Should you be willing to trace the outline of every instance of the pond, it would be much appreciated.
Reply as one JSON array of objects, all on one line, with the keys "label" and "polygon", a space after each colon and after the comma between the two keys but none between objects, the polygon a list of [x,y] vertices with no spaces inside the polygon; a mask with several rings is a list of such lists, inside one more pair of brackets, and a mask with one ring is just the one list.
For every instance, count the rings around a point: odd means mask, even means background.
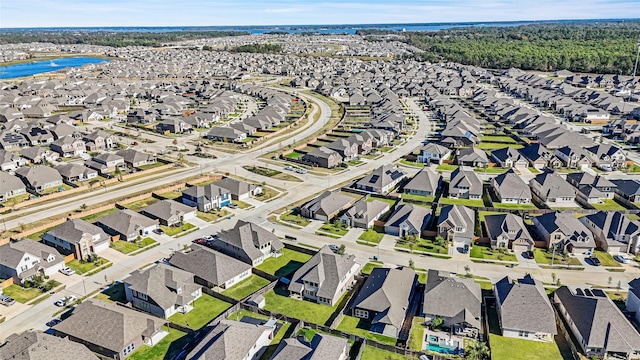
[{"label": "pond", "polygon": [[92,64],[104,62],[108,62],[109,60],[100,58],[88,57],[66,57],[42,61],[37,61],[28,63],[4,66],[0,66],[0,79],[7,79],[21,77],[50,72],[59,71],[65,68],[82,66],[86,64]]}]

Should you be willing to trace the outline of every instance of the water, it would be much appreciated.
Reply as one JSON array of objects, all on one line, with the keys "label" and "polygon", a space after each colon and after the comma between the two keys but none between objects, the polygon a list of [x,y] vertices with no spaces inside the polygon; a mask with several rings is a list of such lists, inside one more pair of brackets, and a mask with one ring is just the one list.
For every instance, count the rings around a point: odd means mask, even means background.
[{"label": "water", "polygon": [[65,57],[50,60],[5,66],[0,66],[0,79],[7,79],[34,75],[44,73],[57,71],[71,67],[77,67],[87,64],[91,64],[103,62],[107,62],[110,60],[90,57]]}]

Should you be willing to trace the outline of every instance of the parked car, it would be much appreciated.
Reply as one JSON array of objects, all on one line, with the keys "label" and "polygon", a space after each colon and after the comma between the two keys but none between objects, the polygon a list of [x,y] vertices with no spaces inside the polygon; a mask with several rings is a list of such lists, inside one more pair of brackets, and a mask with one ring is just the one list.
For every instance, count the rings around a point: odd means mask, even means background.
[{"label": "parked car", "polygon": [[632,259],[625,254],[618,254],[614,256],[614,259],[619,262],[622,263],[626,264],[631,262]]},{"label": "parked car", "polygon": [[595,256],[590,256],[588,259],[594,267],[595,266],[600,266],[601,264],[600,260]]},{"label": "parked car", "polygon": [[523,254],[525,258],[530,259],[534,259],[534,252],[530,250],[529,251],[525,251]]},{"label": "parked car", "polygon": [[209,241],[213,241],[214,239],[214,237],[210,235],[205,235],[203,238],[204,240],[208,242]]},{"label": "parked car", "polygon": [[77,297],[76,297],[72,295],[71,295],[66,298],[66,304],[68,305],[73,303],[77,301]]},{"label": "parked car", "polygon": [[164,233],[164,231],[160,228],[156,228],[158,229],[154,229],[153,232],[159,235],[165,234]]},{"label": "parked car", "polygon": [[55,305],[59,307],[64,307],[66,304],[66,297],[64,297],[54,302],[54,306]]},{"label": "parked car", "polygon": [[205,239],[201,238],[198,238],[193,240],[194,243],[202,245],[206,243]]},{"label": "parked car", "polygon": [[238,208],[238,205],[235,203],[230,203],[227,205],[229,208],[234,208],[232,209]]},{"label": "parked car", "polygon": [[328,247],[331,251],[336,252],[340,249],[339,248],[338,246],[334,244],[330,244],[329,246],[328,244]]},{"label": "parked car", "polygon": [[53,319],[45,324],[47,325],[45,326],[51,327],[61,322],[61,320],[57,319]]},{"label": "parked car", "polygon": [[64,267],[59,270],[62,274],[69,276],[75,274],[75,270],[72,269],[68,267]]},{"label": "parked car", "polygon": [[286,170],[292,171],[295,169],[291,166],[289,165],[283,168]]},{"label": "parked car", "polygon": [[15,302],[16,301],[12,298],[6,295],[0,295],[0,301],[3,305],[8,306],[10,306],[14,304]]}]

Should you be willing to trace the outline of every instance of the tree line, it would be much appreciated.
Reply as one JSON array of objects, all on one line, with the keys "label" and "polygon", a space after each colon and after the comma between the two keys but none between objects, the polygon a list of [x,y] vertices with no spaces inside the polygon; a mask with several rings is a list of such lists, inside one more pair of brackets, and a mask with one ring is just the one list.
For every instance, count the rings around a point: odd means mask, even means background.
[{"label": "tree line", "polygon": [[282,52],[282,45],[278,44],[246,44],[248,45],[243,45],[235,47],[229,49],[230,52],[235,52],[256,53],[273,53]]}]

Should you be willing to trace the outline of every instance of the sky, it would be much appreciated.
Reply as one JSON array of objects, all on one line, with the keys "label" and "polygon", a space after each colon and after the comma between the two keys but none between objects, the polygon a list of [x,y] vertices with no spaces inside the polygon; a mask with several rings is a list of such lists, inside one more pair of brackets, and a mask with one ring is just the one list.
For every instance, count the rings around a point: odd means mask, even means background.
[{"label": "sky", "polygon": [[256,25],[346,24],[405,23],[474,22],[531,20],[586,19],[640,18],[640,0],[413,0],[320,0],[316,1],[300,0],[231,0],[227,1],[209,0],[0,0],[0,28],[27,27],[94,27],[117,26],[209,26]]}]

